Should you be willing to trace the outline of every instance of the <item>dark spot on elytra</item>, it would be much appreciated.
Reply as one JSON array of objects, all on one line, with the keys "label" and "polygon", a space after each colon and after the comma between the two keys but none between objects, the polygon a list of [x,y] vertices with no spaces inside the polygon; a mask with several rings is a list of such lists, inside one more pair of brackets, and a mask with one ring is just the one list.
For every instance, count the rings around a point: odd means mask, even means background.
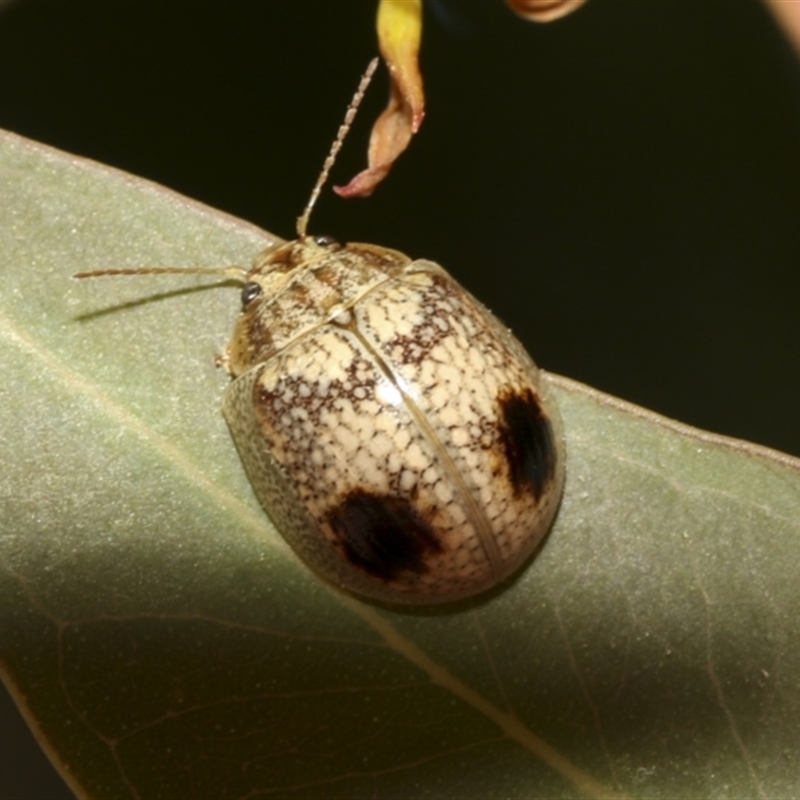
[{"label": "dark spot on elytra", "polygon": [[546,486],[555,476],[556,454],[552,427],[536,396],[529,388],[519,392],[511,390],[502,391],[498,399],[500,407],[500,437],[509,469],[511,482],[516,497],[529,490],[538,503]]},{"label": "dark spot on elytra", "polygon": [[426,559],[427,555],[441,552],[441,546],[432,528],[419,514],[407,499],[391,495],[371,493],[362,489],[352,490],[329,514],[328,521],[339,540],[349,562],[374,577],[385,580],[394,580],[405,572],[421,574],[427,570]]}]

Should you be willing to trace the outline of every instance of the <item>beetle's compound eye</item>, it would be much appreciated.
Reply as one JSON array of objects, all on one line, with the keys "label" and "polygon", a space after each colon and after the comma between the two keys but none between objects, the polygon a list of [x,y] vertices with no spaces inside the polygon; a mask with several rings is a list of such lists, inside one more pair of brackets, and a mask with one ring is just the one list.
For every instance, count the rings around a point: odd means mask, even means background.
[{"label": "beetle's compound eye", "polygon": [[257,282],[248,282],[242,287],[241,298],[242,308],[245,309],[249,304],[251,302],[262,294],[262,288]]},{"label": "beetle's compound eye", "polygon": [[337,240],[330,236],[326,235],[322,235],[313,237],[314,241],[317,245],[324,246],[339,246]]}]

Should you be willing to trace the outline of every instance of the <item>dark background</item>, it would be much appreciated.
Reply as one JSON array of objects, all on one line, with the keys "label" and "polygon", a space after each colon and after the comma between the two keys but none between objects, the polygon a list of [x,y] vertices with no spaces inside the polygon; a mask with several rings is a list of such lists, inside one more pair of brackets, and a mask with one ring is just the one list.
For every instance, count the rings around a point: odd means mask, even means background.
[{"label": "dark background", "polygon": [[[798,343],[800,326],[800,70],[797,59],[763,7],[753,0],[595,0],[563,21],[542,27],[520,21],[498,0],[427,1],[421,58],[429,111],[422,130],[388,179],[369,200],[346,201],[324,193],[313,219],[312,232],[382,244],[439,261],[513,328],[541,366],[696,426],[800,454]],[[376,0],[153,1],[127,0],[23,0],[0,14],[0,126],[152,179],[289,237],[361,73],[376,48],[373,26]],[[0,798],[70,797],[23,730],[7,729],[15,713],[7,696],[0,703]],[[342,184],[364,165],[367,131],[386,100],[386,72],[374,84],[333,176]]]}]

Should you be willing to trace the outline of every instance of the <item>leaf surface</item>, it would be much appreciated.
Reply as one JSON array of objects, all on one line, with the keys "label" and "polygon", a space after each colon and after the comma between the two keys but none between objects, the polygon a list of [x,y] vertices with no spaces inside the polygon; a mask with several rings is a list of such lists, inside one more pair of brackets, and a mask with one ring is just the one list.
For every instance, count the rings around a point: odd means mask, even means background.
[{"label": "leaf surface", "polygon": [[566,425],[569,476],[561,511],[544,549],[516,580],[478,601],[423,611],[382,608],[348,598],[325,585],[296,560],[256,503],[218,409],[228,379],[214,368],[213,357],[225,345],[239,302],[236,288],[201,289],[207,278],[170,276],[72,281],[74,271],[117,267],[246,265],[272,236],[121,173],[6,135],[0,139],[0,273],[0,426],[5,455],[0,487],[0,656],[3,676],[49,754],[77,794],[101,798],[214,797],[786,797],[798,795],[800,464],[787,456],[694,431],[561,378],[550,376]]}]

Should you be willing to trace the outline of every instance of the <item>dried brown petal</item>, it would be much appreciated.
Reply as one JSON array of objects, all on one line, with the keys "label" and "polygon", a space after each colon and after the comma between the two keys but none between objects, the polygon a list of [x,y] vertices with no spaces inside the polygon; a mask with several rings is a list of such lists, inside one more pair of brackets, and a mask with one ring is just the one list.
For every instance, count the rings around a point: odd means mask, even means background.
[{"label": "dried brown petal", "polygon": [[389,104],[373,126],[368,152],[368,168],[357,175],[345,187],[333,187],[341,197],[367,197],[388,173],[397,157],[406,149],[412,136],[418,129],[424,117],[424,96],[418,62],[422,17],[421,0],[381,0],[378,11],[377,26],[381,53],[389,68],[392,81]]},{"label": "dried brown petal", "polygon": [[565,16],[584,4],[587,0],[506,0],[507,5],[519,15],[528,20],[539,22],[549,22]]},{"label": "dried brown petal", "polygon": [[786,2],[786,0],[766,0],[766,4],[771,10],[796,50],[800,53],[800,4],[796,3]]}]

